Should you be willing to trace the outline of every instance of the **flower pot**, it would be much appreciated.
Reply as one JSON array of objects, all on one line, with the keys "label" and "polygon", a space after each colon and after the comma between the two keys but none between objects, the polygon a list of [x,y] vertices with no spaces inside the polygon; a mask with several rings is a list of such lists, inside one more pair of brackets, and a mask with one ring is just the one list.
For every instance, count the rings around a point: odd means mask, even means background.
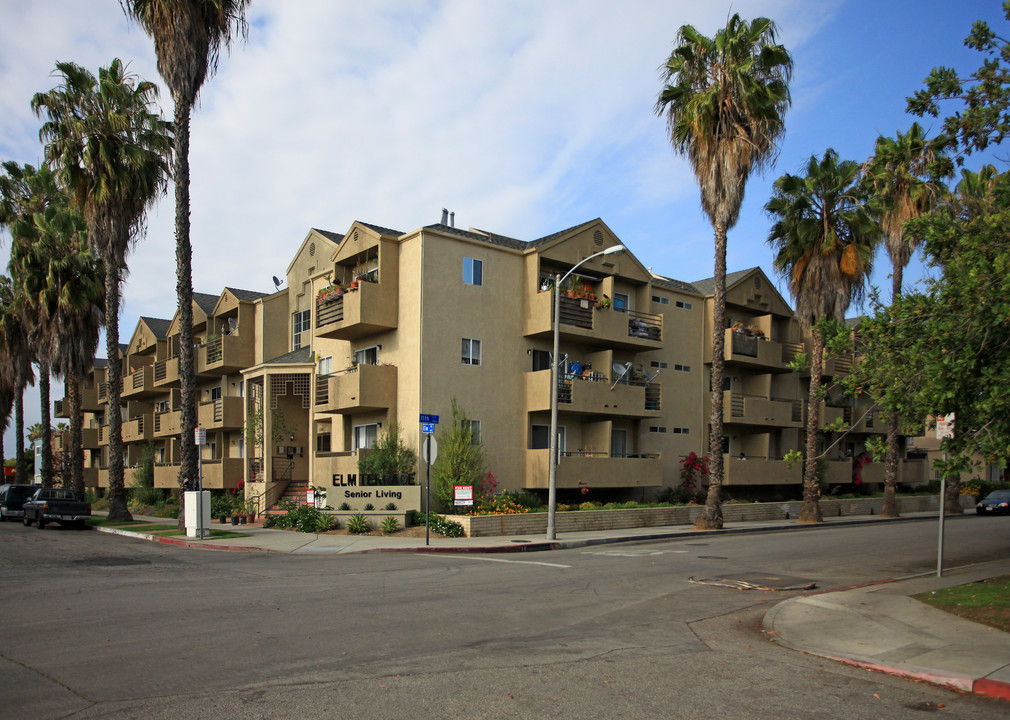
[{"label": "flower pot", "polygon": [[234,525],[238,525],[239,523],[239,518],[237,515],[231,517],[231,524]]},{"label": "flower pot", "polygon": [[220,524],[226,524],[228,520],[227,516],[220,516]]},{"label": "flower pot", "polygon": [[239,524],[247,524],[247,517],[246,515],[243,515],[239,516]]}]

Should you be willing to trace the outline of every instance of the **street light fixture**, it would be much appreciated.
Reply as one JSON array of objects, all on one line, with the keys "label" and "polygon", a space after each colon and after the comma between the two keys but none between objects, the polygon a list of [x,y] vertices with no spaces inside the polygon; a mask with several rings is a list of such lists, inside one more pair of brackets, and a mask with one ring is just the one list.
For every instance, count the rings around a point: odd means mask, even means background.
[{"label": "street light fixture", "polygon": [[624,253],[627,247],[620,245],[615,245],[584,258],[563,275],[555,273],[553,327],[553,350],[550,387],[551,395],[550,406],[551,410],[548,498],[547,540],[556,540],[556,526],[558,446],[557,442],[558,422],[559,343],[560,293],[561,284],[579,267],[589,261],[602,256]]}]

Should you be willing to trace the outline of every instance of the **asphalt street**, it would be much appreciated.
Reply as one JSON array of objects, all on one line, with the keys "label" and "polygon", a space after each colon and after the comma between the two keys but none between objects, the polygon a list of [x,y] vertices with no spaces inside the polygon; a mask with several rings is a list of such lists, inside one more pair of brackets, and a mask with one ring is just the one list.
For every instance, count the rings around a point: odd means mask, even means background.
[{"label": "asphalt street", "polygon": [[[795,593],[732,589],[706,583],[714,578],[815,584],[822,589],[846,587],[935,569],[935,523],[908,522],[753,535],[719,535],[505,556],[400,554],[292,555],[218,552],[167,546],[96,533],[0,525],[0,605],[7,614],[0,631],[0,718],[199,717],[357,717],[786,718],[919,718],[925,710],[960,718],[1006,718],[1007,704],[848,667],[781,647],[760,629],[765,612]],[[947,520],[947,567],[1010,557],[1010,523],[968,516]]]}]

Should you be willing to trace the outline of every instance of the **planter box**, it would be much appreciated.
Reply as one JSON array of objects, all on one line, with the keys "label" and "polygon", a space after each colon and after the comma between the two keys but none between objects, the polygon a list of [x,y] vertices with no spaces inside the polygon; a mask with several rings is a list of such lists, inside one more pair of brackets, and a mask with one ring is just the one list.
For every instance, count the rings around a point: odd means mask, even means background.
[{"label": "planter box", "polygon": [[[556,532],[561,533],[655,527],[692,524],[703,506],[688,506],[587,511],[556,512]],[[461,524],[467,537],[517,536],[546,533],[547,512],[511,515],[451,516],[447,517]],[[801,500],[775,503],[760,503],[722,504],[725,523],[796,518],[802,506]],[[879,515],[883,498],[840,500],[821,499],[820,505],[823,517]],[[938,510],[938,496],[921,496],[897,497],[897,503],[900,514]]]}]

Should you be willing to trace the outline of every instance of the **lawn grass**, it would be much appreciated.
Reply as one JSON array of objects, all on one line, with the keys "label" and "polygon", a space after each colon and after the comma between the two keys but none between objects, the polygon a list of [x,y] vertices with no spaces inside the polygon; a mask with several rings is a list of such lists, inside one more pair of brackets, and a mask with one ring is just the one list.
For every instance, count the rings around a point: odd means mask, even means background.
[{"label": "lawn grass", "polygon": [[990,579],[919,594],[912,597],[918,600],[961,617],[1005,631],[1010,633],[1010,574]]}]

